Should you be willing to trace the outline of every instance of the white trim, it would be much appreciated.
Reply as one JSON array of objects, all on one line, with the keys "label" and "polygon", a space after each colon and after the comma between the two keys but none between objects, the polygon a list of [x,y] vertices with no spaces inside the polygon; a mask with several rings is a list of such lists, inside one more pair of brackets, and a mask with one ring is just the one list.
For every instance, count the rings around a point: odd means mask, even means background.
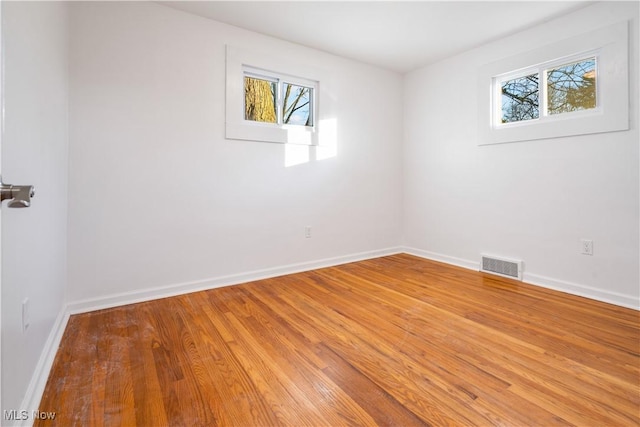
[{"label": "white trim", "polygon": [[534,285],[579,296],[636,310],[640,310],[640,301],[635,297],[614,292],[605,291],[591,287],[535,274],[525,273],[523,279],[524,282]]},{"label": "white trim", "polygon": [[426,251],[420,249],[408,247],[404,247],[403,251],[408,254],[435,261],[441,262],[452,265],[476,271],[479,271],[481,265],[477,262],[471,261],[432,252]]},{"label": "white trim", "polygon": [[[402,253],[413,255],[422,258],[452,265],[474,271],[480,271],[480,263],[473,261],[410,247],[395,247],[380,250],[363,252],[344,256],[328,258],[309,262],[293,264],[255,271],[160,287],[139,291],[129,292],[72,302],[67,305],[64,314],[59,316],[43,352],[51,352],[50,348],[53,344],[58,345],[69,316],[76,314],[180,295],[188,293],[234,285],[322,268]],[[525,272],[522,281],[526,283],[629,308],[640,310],[640,301],[632,296],[606,291],[583,285]],[[40,360],[36,372],[43,369],[45,360]],[[30,384],[29,391],[35,386]],[[56,356],[54,351],[51,357]],[[51,358],[49,365],[53,362]]]},{"label": "white trim", "polygon": [[[619,293],[606,291],[588,286],[565,281],[531,273],[524,273],[522,280],[525,283],[562,292],[624,307],[640,311],[640,300],[632,296]],[[480,271],[480,263],[414,248],[403,247],[403,252],[423,258],[445,263],[472,270]],[[518,279],[511,278],[513,281]]]},{"label": "white trim", "polygon": [[39,409],[39,405],[54,361],[70,316],[67,309],[63,308],[58,315],[56,319],[42,351],[39,359],[24,396],[20,409],[28,411],[29,415],[28,419],[19,424],[27,427],[33,425],[33,419],[31,419],[32,412]]},{"label": "white trim", "polygon": [[198,281],[188,282],[138,291],[115,294],[102,297],[71,302],[67,306],[67,313],[75,314],[114,307],[184,294],[265,279],[348,263],[401,253],[401,247],[396,247],[347,255],[259,270],[243,273],[206,279]]}]

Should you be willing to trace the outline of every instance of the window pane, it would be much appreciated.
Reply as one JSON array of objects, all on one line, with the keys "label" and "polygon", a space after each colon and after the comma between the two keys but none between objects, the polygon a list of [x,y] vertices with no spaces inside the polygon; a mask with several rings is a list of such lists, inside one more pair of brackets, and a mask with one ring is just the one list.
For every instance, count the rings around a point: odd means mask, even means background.
[{"label": "window pane", "polygon": [[555,114],[596,108],[596,62],[594,57],[589,59],[569,64],[547,71],[548,104],[547,109],[549,114]]},{"label": "window pane", "polygon": [[283,123],[287,124],[307,126],[313,126],[312,109],[312,104],[313,88],[295,85],[288,83],[284,83],[283,88]]},{"label": "window pane", "polygon": [[505,123],[536,119],[539,117],[539,92],[538,83],[539,77],[537,73],[506,81],[501,83],[502,103],[502,117],[501,122]]},{"label": "window pane", "polygon": [[277,123],[276,97],[277,83],[262,79],[244,76],[245,100],[245,120],[272,123]]}]

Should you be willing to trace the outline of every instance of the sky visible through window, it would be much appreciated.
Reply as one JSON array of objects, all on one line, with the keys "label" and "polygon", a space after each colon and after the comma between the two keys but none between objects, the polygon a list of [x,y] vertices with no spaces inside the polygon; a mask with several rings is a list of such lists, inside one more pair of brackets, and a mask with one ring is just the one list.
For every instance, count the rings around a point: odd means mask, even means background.
[{"label": "sky visible through window", "polygon": [[288,124],[308,126],[312,126],[310,110],[311,100],[311,93],[312,89],[307,87],[294,85],[295,84],[284,83],[284,90],[283,123]]}]

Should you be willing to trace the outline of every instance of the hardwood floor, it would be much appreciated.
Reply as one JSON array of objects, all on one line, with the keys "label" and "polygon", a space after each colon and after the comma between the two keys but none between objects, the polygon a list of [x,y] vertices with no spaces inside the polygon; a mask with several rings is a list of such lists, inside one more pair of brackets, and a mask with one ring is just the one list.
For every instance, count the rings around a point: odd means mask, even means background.
[{"label": "hardwood floor", "polygon": [[640,426],[640,312],[429,261],[403,254],[74,316],[70,319],[44,393],[39,410],[57,412],[55,421],[39,421],[35,425],[156,426],[234,425],[239,426],[306,425],[327,426],[350,425],[512,425]]}]

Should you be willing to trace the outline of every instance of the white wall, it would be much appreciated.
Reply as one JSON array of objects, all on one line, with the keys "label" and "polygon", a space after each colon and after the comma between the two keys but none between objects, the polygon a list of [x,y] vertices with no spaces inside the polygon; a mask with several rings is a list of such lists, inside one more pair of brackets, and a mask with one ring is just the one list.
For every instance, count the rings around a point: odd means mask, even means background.
[{"label": "white wall", "polygon": [[[2,209],[2,410],[37,409],[20,406],[57,317],[63,308],[66,282],[67,176],[68,134],[67,128],[68,76],[67,10],[65,4],[57,2],[2,2],[5,91],[3,144],[2,151],[2,175],[9,184],[35,184],[36,194],[29,209]],[[31,325],[23,334],[21,320],[21,301],[28,297],[31,304]],[[1,425],[8,425],[9,421],[2,419]]]},{"label": "white wall", "polygon": [[[39,397],[31,379],[46,379],[41,354],[64,304],[189,282],[360,253],[371,253],[404,244],[416,253],[468,266],[476,265],[480,251],[525,259],[527,280],[637,307],[639,278],[638,39],[638,3],[600,3],[569,16],[411,73],[403,80],[399,75],[148,3],[71,3],[68,28],[65,3],[2,2],[6,89],[2,172],[14,183],[34,183],[38,191],[31,209],[2,211],[2,410],[19,409],[29,385],[34,399]],[[631,17],[631,131],[617,133],[482,147],[476,146],[477,115],[475,70],[484,64],[598,26]],[[321,120],[337,120],[337,155],[324,159],[312,148],[307,161],[293,166],[285,145],[225,140],[224,135],[224,45],[229,44],[298,57],[322,71]],[[26,297],[31,299],[32,325],[24,335],[21,330],[20,302]],[[579,238],[594,239],[595,256],[579,255]],[[313,226],[313,238],[304,239],[305,225]]]},{"label": "white wall", "polygon": [[[401,194],[402,76],[150,3],[79,3],[71,4],[69,208],[69,300],[73,302],[215,278],[223,276],[395,247],[401,243]],[[288,168],[286,145],[224,139],[225,44],[297,57],[303,64],[317,67],[321,77],[320,120],[337,120],[337,156],[318,161],[312,148],[309,161]],[[312,226],[312,239],[304,239],[304,226]]]},{"label": "white wall", "polygon": [[[638,47],[638,2],[595,4],[562,18],[408,74],[405,80],[404,124],[405,134],[404,157],[404,242],[417,253],[470,267],[478,264],[480,253],[523,259],[525,263],[525,281],[565,290],[607,301],[638,307],[639,291],[639,222]],[[625,19],[631,19],[630,35],[631,131],[478,147],[477,70],[485,64]],[[580,255],[580,238],[594,239],[594,256]]]}]

